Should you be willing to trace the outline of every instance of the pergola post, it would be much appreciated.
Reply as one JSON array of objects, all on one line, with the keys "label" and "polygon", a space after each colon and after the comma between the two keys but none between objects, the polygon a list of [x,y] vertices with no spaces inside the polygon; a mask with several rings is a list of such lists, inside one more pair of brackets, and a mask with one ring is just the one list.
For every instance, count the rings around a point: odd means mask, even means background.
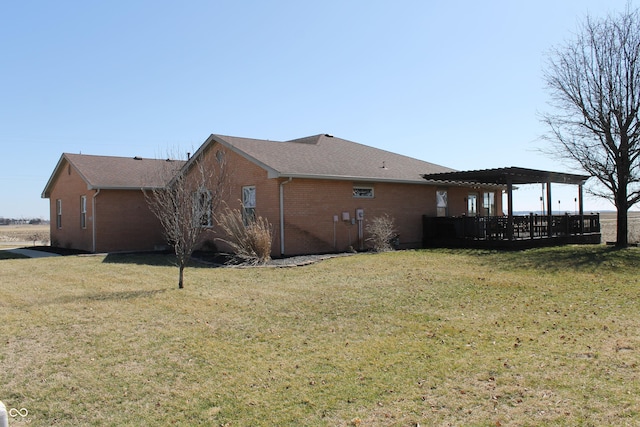
[{"label": "pergola post", "polygon": [[550,238],[552,235],[552,221],[553,223],[552,214],[552,203],[551,182],[549,181],[546,182],[547,200],[547,234]]},{"label": "pergola post", "polygon": [[514,229],[513,220],[513,185],[512,181],[509,177],[507,180],[508,207],[507,228],[507,236],[508,240],[513,240],[513,233]]},{"label": "pergola post", "polygon": [[578,200],[579,206],[580,228],[580,233],[584,235],[584,217],[583,196],[583,184],[579,184],[578,187]]}]

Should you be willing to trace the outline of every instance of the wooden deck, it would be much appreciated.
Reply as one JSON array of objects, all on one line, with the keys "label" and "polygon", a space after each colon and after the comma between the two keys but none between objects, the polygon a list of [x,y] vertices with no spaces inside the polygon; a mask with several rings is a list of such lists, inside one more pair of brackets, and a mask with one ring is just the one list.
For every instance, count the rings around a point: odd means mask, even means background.
[{"label": "wooden deck", "polygon": [[568,244],[599,244],[601,239],[599,214],[579,215],[539,215],[531,214],[526,216],[460,217],[423,217],[423,247],[462,247],[508,249],[523,249],[527,248]]}]

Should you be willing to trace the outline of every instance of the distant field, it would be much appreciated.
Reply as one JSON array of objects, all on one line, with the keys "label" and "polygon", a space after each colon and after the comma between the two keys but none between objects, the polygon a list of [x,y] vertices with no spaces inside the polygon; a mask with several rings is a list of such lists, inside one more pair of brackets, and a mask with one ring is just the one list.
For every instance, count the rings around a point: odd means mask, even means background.
[{"label": "distant field", "polygon": [[[602,237],[602,243],[613,242],[616,240],[616,212],[607,212],[605,213],[601,213],[600,217]],[[629,241],[632,243],[640,243],[640,212],[629,212],[628,219],[629,217]]]},{"label": "distant field", "polygon": [[0,246],[10,246],[34,244],[40,245],[49,243],[49,225],[30,225],[27,224],[23,225],[6,225],[0,226]]}]

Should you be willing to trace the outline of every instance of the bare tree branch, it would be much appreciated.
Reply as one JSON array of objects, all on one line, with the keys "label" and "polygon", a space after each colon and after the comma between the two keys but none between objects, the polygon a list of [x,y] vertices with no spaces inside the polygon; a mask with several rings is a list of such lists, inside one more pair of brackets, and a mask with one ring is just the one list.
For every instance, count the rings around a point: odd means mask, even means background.
[{"label": "bare tree branch", "polygon": [[176,256],[176,261],[179,268],[179,276],[178,287],[183,289],[184,279],[184,270],[191,256],[205,233],[209,232],[215,223],[215,218],[228,186],[225,153],[221,149],[216,152],[214,156],[209,153],[204,153],[197,158],[192,158],[181,168],[177,168],[169,162],[164,170],[160,171],[162,177],[156,181],[167,182],[165,186],[144,191],[145,197],[150,208],[161,223],[167,241],[172,247]]}]

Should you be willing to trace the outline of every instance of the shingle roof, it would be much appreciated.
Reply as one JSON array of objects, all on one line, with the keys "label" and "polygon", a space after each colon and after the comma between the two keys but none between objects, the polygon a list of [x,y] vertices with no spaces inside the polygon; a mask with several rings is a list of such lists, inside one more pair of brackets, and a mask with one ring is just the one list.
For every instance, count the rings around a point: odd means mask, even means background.
[{"label": "shingle roof", "polygon": [[42,194],[43,198],[49,197],[51,187],[67,163],[76,170],[87,184],[88,189],[126,189],[159,188],[165,186],[168,179],[172,178],[176,171],[184,165],[185,161],[173,161],[124,157],[103,156],[63,153],[53,173]]},{"label": "shingle roof", "polygon": [[453,172],[453,169],[383,150],[323,134],[289,141],[276,141],[253,139],[219,135],[212,135],[203,145],[202,150],[215,141],[227,147],[266,169],[269,173],[269,177],[293,177],[360,180],[364,181],[426,183],[421,175],[434,173]]}]

